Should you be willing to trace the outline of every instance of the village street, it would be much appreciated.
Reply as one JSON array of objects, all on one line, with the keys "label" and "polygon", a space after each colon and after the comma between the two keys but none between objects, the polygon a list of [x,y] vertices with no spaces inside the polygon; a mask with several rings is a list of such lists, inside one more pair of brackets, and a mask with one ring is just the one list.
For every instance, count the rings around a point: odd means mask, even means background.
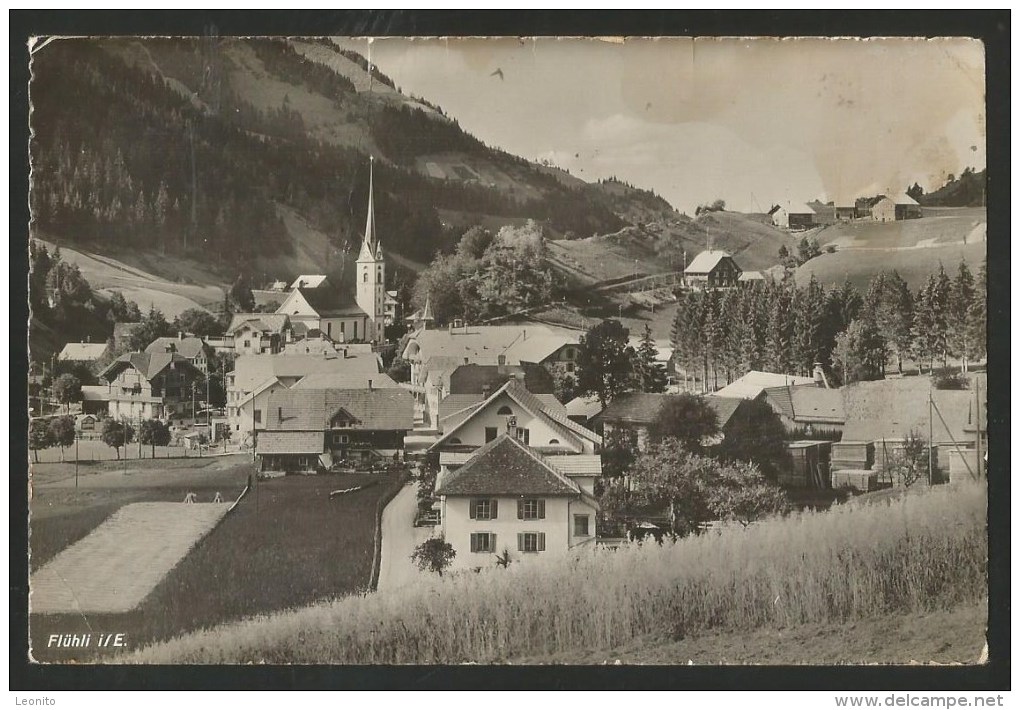
[{"label": "village street", "polygon": [[427,527],[416,528],[413,524],[417,505],[417,484],[412,482],[405,485],[384,509],[381,525],[381,551],[378,590],[394,589],[413,583],[422,573],[411,560],[411,555],[415,547],[430,536],[431,528]]}]

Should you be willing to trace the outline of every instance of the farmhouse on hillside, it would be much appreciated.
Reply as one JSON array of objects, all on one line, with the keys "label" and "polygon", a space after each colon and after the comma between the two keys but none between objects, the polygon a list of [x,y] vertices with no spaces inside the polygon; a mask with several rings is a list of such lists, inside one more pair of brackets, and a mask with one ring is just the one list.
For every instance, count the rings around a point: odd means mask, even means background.
[{"label": "farmhouse on hillside", "polygon": [[277,391],[268,397],[264,427],[257,435],[256,448],[259,469],[263,471],[307,472],[330,468],[336,462],[353,459],[365,462],[377,458],[390,459],[404,450],[404,435],[413,428],[413,405],[410,393],[401,387],[376,388],[370,383],[363,387],[354,389],[293,389]]},{"label": "farmhouse on hillside", "polygon": [[684,281],[689,288],[705,289],[714,288],[729,288],[737,285],[741,270],[732,257],[727,252],[720,250],[705,250],[698,254],[684,270]]},{"label": "farmhouse on hillside", "polygon": [[811,207],[803,203],[787,203],[774,207],[770,213],[773,224],[778,227],[788,230],[796,230],[809,229],[815,226],[817,215]]},{"label": "farmhouse on hillside", "polygon": [[871,216],[873,220],[884,222],[921,218],[922,214],[920,205],[912,198],[904,194],[883,195],[871,206]]}]

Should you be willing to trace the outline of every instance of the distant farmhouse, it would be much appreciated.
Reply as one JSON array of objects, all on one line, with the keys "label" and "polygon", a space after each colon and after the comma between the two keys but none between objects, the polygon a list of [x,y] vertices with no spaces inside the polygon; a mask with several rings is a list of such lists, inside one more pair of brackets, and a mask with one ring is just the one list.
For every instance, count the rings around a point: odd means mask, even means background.
[{"label": "distant farmhouse", "polygon": [[787,203],[783,205],[775,206],[769,213],[775,226],[788,230],[795,230],[810,229],[816,225],[816,213],[809,205],[802,203]]},{"label": "distant farmhouse", "polygon": [[871,216],[873,220],[883,222],[922,218],[921,206],[914,199],[904,194],[900,194],[884,195],[871,207]]},{"label": "distant farmhouse", "polygon": [[741,269],[727,252],[720,250],[706,250],[698,254],[684,270],[684,279],[688,287],[697,289],[728,288],[737,286],[741,273]]},{"label": "distant farmhouse", "polygon": [[108,347],[106,343],[67,343],[58,355],[58,361],[74,363],[85,363],[89,364],[94,363],[104,356]]}]

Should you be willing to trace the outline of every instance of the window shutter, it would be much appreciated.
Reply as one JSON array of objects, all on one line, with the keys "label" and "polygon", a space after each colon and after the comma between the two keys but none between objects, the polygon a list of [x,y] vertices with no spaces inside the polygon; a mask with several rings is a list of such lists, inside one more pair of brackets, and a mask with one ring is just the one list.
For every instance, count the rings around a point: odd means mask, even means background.
[{"label": "window shutter", "polygon": [[519,499],[517,502],[517,518],[520,520],[524,518],[524,509],[523,511],[524,501]]},{"label": "window shutter", "polygon": [[545,519],[545,499],[538,499],[538,519]]},{"label": "window shutter", "polygon": [[490,545],[489,552],[496,552],[498,548],[496,542],[496,534],[490,533],[489,539],[490,541]]},{"label": "window shutter", "polygon": [[477,519],[477,501],[471,499],[469,506],[470,519]]},{"label": "window shutter", "polygon": [[525,551],[524,540],[524,533],[517,533],[518,547],[518,551]]},{"label": "window shutter", "polygon": [[491,499],[491,519],[498,519],[498,499]]},{"label": "window shutter", "polygon": [[477,533],[470,533],[470,552],[478,552],[478,537]]},{"label": "window shutter", "polygon": [[538,551],[545,551],[545,533],[541,531],[538,535],[538,543],[537,547]]}]

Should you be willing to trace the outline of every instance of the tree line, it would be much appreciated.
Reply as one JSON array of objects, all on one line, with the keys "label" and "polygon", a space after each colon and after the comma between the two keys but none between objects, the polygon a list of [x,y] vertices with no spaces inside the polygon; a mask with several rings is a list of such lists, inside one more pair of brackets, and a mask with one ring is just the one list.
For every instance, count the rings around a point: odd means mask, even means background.
[{"label": "tree line", "polygon": [[812,374],[815,363],[821,363],[839,383],[884,377],[889,358],[894,359],[900,372],[905,359],[912,359],[931,370],[937,362],[946,366],[950,357],[959,359],[963,370],[985,353],[986,268],[982,266],[976,281],[965,261],[951,279],[942,266],[914,293],[896,271],[876,274],[863,296],[848,278],[842,285],[825,288],[813,277],[803,288],[792,279],[754,283],[740,289],[677,292],[678,308],[670,334],[678,370],[688,388],[711,392],[753,369],[807,376]]}]

